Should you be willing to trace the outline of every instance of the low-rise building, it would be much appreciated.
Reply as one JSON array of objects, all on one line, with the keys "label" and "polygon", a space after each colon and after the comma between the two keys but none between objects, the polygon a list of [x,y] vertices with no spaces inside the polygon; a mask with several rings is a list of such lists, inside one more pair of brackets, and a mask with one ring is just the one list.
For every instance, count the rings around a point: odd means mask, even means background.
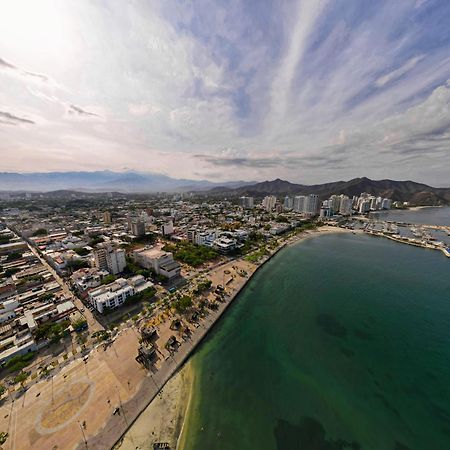
[{"label": "low-rise building", "polygon": [[229,253],[234,250],[236,249],[237,243],[235,239],[232,239],[226,236],[222,236],[220,237],[214,241],[214,247],[220,252],[226,254],[224,253]]},{"label": "low-rise building", "polygon": [[135,294],[135,289],[125,278],[120,278],[109,284],[102,286],[89,292],[88,298],[91,304],[99,313],[103,313],[108,309],[114,309],[122,306],[127,298]]},{"label": "low-rise building", "polygon": [[155,273],[160,274],[168,278],[173,278],[179,275],[181,269],[179,264],[174,261],[173,254],[162,250],[161,248],[155,247],[149,248],[145,248],[133,251],[133,257],[136,263],[145,268],[153,270]]}]

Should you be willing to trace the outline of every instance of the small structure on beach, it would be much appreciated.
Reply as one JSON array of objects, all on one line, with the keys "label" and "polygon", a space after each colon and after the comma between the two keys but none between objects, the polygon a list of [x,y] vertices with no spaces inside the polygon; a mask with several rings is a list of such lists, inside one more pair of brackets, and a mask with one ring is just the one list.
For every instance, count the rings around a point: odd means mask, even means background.
[{"label": "small structure on beach", "polygon": [[148,341],[152,341],[158,338],[158,335],[156,329],[152,326],[151,326],[147,324],[143,326],[142,326],[140,330],[141,336],[143,340]]},{"label": "small structure on beach", "polygon": [[178,345],[178,342],[175,336],[172,335],[168,340],[165,346],[165,348],[169,350],[169,351],[173,351],[177,349]]},{"label": "small structure on beach", "polygon": [[138,351],[138,356],[136,357],[136,361],[141,364],[148,369],[152,364],[156,357],[157,356],[155,347],[151,344],[147,343],[142,343],[139,348]]},{"label": "small structure on beach", "polygon": [[180,329],[182,327],[182,323],[180,319],[176,319],[174,320],[173,320],[170,326],[170,329],[175,331]]}]

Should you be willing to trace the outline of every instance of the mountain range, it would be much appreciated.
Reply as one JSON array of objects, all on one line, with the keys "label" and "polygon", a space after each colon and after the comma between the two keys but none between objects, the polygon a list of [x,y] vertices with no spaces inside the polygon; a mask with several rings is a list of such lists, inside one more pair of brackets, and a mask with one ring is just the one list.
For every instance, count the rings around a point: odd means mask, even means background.
[{"label": "mountain range", "polygon": [[[218,186],[218,184],[205,180],[199,180],[177,179],[161,174],[131,171],[123,172],[106,171],[79,172],[20,173],[0,172],[0,191],[17,191],[48,192],[58,190],[73,190],[85,192],[106,192],[115,191],[136,193],[155,192],[177,192],[200,191]],[[252,182],[237,181],[237,182],[220,183],[220,187],[233,188],[256,183]]]},{"label": "mountain range", "polygon": [[194,192],[200,195],[215,197],[235,197],[246,195],[257,197],[272,195],[276,196],[318,194],[321,199],[325,199],[334,194],[344,194],[351,197],[364,192],[379,196],[390,198],[395,201],[409,202],[413,205],[445,205],[450,204],[450,188],[437,188],[413,181],[373,180],[365,177],[314,185],[297,184],[278,179],[256,183],[241,181],[222,183],[216,183],[205,180],[176,179],[161,174],[131,171],[125,172],[106,171],[80,172],[16,173],[6,172],[0,173],[0,191],[48,192],[62,190],[71,190],[83,192],[108,192],[137,193],[172,192]]},{"label": "mountain range", "polygon": [[317,194],[323,200],[334,194],[344,194],[350,197],[366,192],[370,194],[390,198],[395,201],[405,202],[409,202],[413,205],[446,205],[450,204],[450,188],[436,188],[424,184],[411,181],[398,181],[386,179],[382,180],[372,180],[365,177],[351,179],[348,181],[340,181],[322,184],[310,185],[295,184],[284,180],[278,179],[271,181],[265,181],[251,185],[241,186],[236,188],[224,187],[216,187],[208,191],[208,194],[212,196],[225,196],[230,197],[246,195],[257,197],[268,195],[284,196],[285,195],[298,195]]}]

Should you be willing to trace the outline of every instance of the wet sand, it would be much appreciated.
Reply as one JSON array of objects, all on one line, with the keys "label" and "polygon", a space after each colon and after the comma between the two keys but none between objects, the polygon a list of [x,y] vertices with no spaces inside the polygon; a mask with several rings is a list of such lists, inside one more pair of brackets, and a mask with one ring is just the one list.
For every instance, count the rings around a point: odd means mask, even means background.
[{"label": "wet sand", "polygon": [[181,431],[190,392],[192,372],[189,363],[173,376],[151,403],[143,412],[114,449],[127,450],[147,449],[152,448],[153,442],[169,442],[170,448],[175,449],[177,445],[177,438]]},{"label": "wet sand", "polygon": [[[122,450],[132,450],[148,448],[155,442],[168,442],[173,450],[178,448],[178,439],[182,440],[182,429],[188,407],[194,374],[193,370],[188,361],[185,366],[181,367],[167,383],[160,392],[127,431],[121,440],[114,448]],[[246,270],[249,275],[245,278],[237,281],[236,285],[229,287],[232,299],[226,305],[222,305],[224,309],[246,284],[256,270],[286,245],[294,245],[306,239],[323,234],[338,233],[351,233],[351,230],[328,226],[324,226],[316,230],[306,231],[292,237],[284,242],[268,256],[263,258],[258,264],[249,263],[242,260],[235,260],[207,275],[212,279],[213,284],[221,284],[223,277],[223,271],[229,266],[235,266]],[[211,329],[215,321],[209,323]]]}]

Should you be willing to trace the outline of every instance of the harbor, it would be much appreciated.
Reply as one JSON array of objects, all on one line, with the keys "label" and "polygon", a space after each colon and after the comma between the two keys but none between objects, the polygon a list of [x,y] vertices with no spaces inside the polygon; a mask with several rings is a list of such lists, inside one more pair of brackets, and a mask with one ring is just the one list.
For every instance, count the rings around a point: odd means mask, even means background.
[{"label": "harbor", "polygon": [[384,237],[401,243],[423,248],[441,251],[445,256],[450,257],[450,226],[427,224],[416,224],[398,221],[393,221],[374,219],[363,217],[358,217],[351,220],[341,226],[354,230],[361,230],[368,234],[375,236]]}]

